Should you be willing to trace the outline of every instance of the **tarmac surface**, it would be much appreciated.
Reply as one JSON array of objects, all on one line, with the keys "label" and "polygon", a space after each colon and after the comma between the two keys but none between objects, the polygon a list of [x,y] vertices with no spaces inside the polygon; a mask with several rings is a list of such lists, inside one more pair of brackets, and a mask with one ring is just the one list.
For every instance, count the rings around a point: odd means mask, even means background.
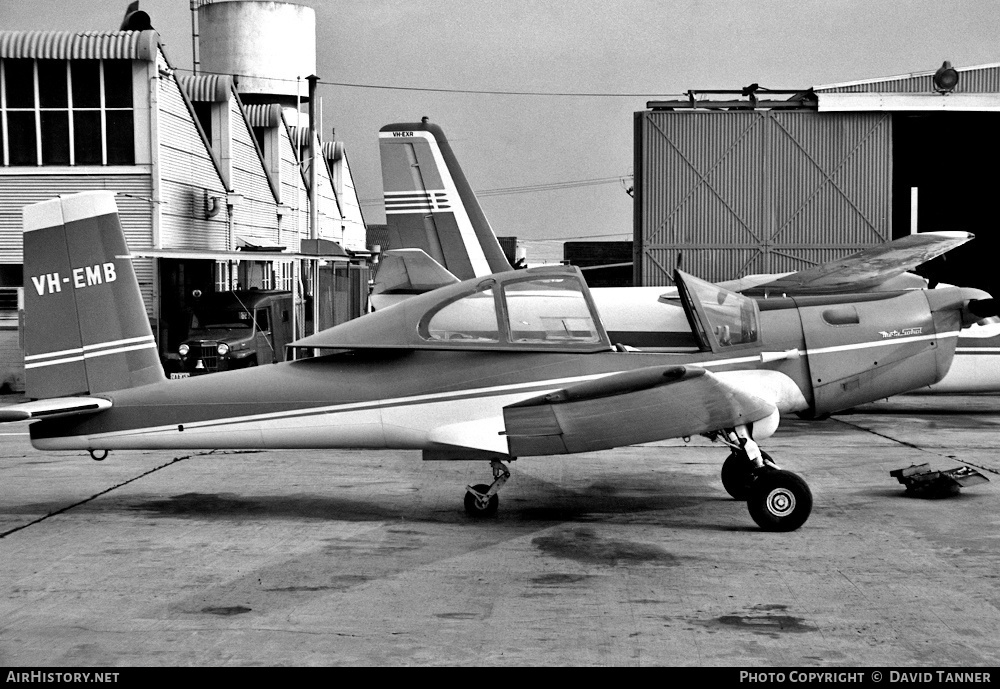
[{"label": "tarmac surface", "polygon": [[[815,422],[788,419],[763,446],[781,466],[803,475],[813,491],[814,509],[806,525],[793,533],[764,533],[723,489],[718,474],[728,450],[699,437],[584,455],[521,459],[513,464],[496,519],[474,522],[462,512],[463,486],[491,479],[487,462],[423,463],[417,451],[115,452],[98,464],[83,453],[42,453],[30,447],[25,423],[0,425],[0,666],[445,665],[790,666],[1000,666],[1000,459],[995,451],[1000,425],[1000,396],[903,396]],[[888,471],[926,462],[938,470],[970,465],[992,479],[948,499],[909,498]]]}]

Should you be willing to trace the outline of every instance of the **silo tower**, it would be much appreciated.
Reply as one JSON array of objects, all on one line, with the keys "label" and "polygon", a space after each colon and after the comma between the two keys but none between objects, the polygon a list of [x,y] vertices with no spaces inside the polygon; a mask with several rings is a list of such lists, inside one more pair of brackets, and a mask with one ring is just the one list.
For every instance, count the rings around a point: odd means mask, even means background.
[{"label": "silo tower", "polygon": [[291,3],[256,0],[192,0],[196,52],[195,61],[199,73],[236,75],[241,99],[247,103],[279,103],[286,106],[295,106],[297,92],[304,103],[308,98],[306,77],[316,72],[316,21],[314,8]]}]

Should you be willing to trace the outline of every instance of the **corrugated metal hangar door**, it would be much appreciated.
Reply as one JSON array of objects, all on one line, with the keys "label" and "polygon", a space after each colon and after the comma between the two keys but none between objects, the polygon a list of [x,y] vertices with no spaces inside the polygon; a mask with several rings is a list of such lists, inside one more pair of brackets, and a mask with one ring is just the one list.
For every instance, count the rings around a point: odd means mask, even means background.
[{"label": "corrugated metal hangar door", "polygon": [[892,238],[892,119],[888,113],[826,113],[768,110],[764,111],[648,111],[636,113],[635,257],[636,285],[667,285],[681,255],[681,269],[709,280],[726,280],[749,274],[795,271],[842,256]]}]

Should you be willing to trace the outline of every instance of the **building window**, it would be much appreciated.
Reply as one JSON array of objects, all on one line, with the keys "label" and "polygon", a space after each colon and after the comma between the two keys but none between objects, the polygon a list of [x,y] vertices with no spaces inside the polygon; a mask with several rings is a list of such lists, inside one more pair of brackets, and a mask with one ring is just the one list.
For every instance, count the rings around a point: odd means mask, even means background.
[{"label": "building window", "polygon": [[291,291],[293,287],[294,277],[294,265],[290,262],[280,261],[276,263],[275,274],[275,280],[274,289],[286,291]]},{"label": "building window", "polygon": [[2,130],[4,166],[73,165],[130,165],[135,163],[132,76],[132,65],[130,60],[58,60],[2,59],[0,63],[0,126]]},{"label": "building window", "polygon": [[233,267],[228,261],[217,261],[215,265],[215,292],[226,292],[234,289],[234,279],[235,277]]}]

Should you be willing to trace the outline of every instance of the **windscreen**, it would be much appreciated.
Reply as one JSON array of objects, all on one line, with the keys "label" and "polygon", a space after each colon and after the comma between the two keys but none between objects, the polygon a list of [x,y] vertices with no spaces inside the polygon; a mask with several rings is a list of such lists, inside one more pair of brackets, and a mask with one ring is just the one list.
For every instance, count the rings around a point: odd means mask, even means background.
[{"label": "windscreen", "polygon": [[248,311],[237,306],[223,307],[200,307],[192,317],[191,329],[219,329],[252,328],[253,324],[252,316]]},{"label": "windscreen", "polygon": [[581,343],[596,343],[602,340],[579,282],[574,277],[547,277],[533,280],[519,281],[505,285],[504,290],[511,341],[515,343],[552,344]]},{"label": "windscreen", "polygon": [[421,335],[428,340],[462,342],[499,342],[499,331],[495,308],[494,293],[492,287],[487,287],[449,303],[435,313],[426,324],[426,331]]},{"label": "windscreen", "polygon": [[759,339],[756,305],[752,299],[725,289],[706,281],[684,274],[683,283],[696,309],[700,310],[707,322],[703,325],[720,347],[726,347],[754,343]]}]

